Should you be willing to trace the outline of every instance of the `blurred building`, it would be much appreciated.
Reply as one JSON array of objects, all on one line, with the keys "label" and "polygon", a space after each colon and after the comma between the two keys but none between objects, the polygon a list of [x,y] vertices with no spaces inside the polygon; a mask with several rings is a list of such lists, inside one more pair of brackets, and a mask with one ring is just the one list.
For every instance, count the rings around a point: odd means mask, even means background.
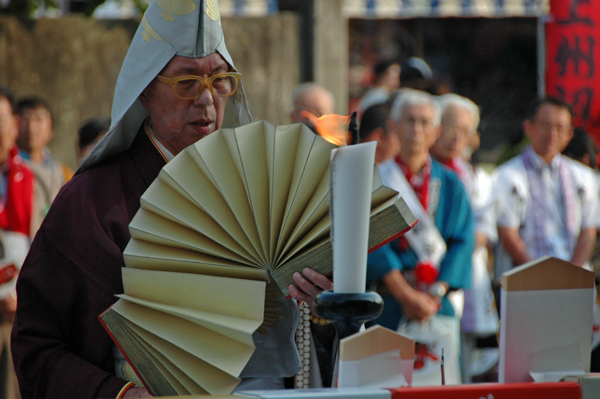
[{"label": "blurred building", "polygon": [[549,14],[549,0],[475,0],[469,1],[431,0],[344,0],[344,13],[349,19],[349,81],[350,110],[371,83],[373,66],[380,59],[396,58],[402,63],[414,56],[424,59],[434,72],[430,89],[438,94],[454,92],[472,99],[481,107],[481,149],[475,156],[475,160],[494,161],[503,147],[519,142],[523,136],[521,125],[526,107],[543,89],[543,55],[544,23]]}]

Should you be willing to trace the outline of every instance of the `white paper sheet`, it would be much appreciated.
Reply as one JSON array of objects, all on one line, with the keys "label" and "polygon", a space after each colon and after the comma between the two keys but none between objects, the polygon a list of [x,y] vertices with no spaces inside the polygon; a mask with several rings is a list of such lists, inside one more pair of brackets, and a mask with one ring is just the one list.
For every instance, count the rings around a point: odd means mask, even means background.
[{"label": "white paper sheet", "polygon": [[556,378],[547,373],[574,374],[589,371],[592,329],[592,307],[593,289],[558,289],[554,290],[501,291],[501,321],[499,383],[531,381],[533,375],[539,379]]},{"label": "white paper sheet", "polygon": [[409,381],[412,377],[413,360],[401,360],[399,350],[394,350],[354,361],[339,361],[339,372],[338,385],[340,388],[359,387],[370,387],[377,388],[409,386]]}]

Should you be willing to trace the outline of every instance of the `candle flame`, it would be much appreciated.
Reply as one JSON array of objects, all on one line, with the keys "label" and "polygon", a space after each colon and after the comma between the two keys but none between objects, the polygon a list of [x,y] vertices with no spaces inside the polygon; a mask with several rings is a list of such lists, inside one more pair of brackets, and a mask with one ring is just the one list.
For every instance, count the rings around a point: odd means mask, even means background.
[{"label": "candle flame", "polygon": [[337,145],[342,145],[346,144],[348,132],[347,131],[347,126],[350,122],[350,116],[345,116],[333,114],[329,114],[318,117],[305,110],[301,110],[300,116],[309,120],[314,126],[318,134],[330,143]]}]

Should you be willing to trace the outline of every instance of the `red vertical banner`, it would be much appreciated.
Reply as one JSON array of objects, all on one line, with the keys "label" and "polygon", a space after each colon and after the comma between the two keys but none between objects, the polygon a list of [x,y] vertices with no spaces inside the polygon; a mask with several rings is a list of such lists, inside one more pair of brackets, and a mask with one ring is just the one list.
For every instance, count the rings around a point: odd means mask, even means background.
[{"label": "red vertical banner", "polygon": [[573,125],[583,127],[591,134],[598,145],[600,142],[600,0],[550,0],[551,17],[545,28],[546,36],[545,40],[546,46],[546,94],[560,98],[572,106],[573,112]]}]

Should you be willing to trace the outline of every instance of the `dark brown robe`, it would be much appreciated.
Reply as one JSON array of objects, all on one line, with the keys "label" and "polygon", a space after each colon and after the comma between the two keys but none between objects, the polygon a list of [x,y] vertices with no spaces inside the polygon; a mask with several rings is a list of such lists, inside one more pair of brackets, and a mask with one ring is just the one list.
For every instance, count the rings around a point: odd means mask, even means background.
[{"label": "dark brown robe", "polygon": [[115,294],[123,293],[120,268],[125,266],[122,254],[130,238],[128,226],[140,206],[140,198],[166,163],[141,128],[129,149],[75,176],[59,193],[34,240],[29,254],[22,268],[17,284],[18,308],[12,335],[12,353],[23,399],[115,398],[126,382],[114,375],[113,343],[98,320],[98,316],[116,301]]}]

